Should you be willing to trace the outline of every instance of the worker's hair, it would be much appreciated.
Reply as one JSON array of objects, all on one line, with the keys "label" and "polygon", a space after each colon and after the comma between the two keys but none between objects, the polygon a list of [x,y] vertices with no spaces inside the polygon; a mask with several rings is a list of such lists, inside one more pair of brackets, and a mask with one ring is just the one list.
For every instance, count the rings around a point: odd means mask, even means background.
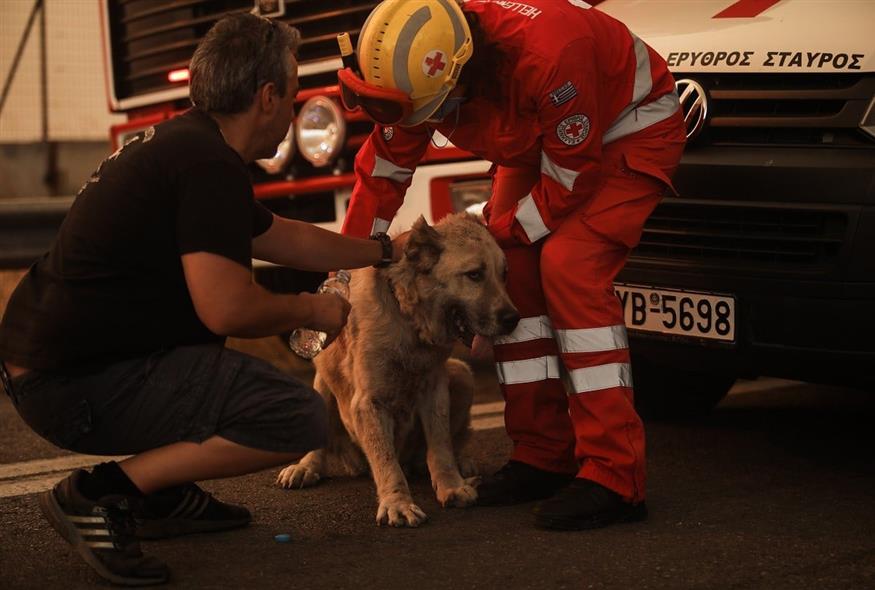
[{"label": "worker's hair", "polygon": [[208,32],[196,49],[190,63],[190,97],[193,104],[208,113],[233,114],[242,112],[250,107],[259,89],[266,83],[273,83],[282,97],[287,90],[289,52],[295,53],[301,39],[299,32],[286,24],[250,14],[244,13],[221,18]]},{"label": "worker's hair", "polygon": [[479,22],[477,15],[466,11],[465,16],[471,32],[473,49],[472,57],[462,68],[458,84],[465,87],[465,95],[470,98],[478,97],[485,98],[496,103],[503,103],[505,98],[502,92],[502,84],[497,83],[501,76],[510,75],[511,65],[507,57],[494,43],[489,40]]}]

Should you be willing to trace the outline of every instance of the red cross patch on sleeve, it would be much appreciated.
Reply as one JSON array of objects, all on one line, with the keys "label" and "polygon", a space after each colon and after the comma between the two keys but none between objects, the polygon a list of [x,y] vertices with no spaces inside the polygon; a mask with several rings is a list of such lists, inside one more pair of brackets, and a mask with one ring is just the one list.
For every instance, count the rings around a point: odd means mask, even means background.
[{"label": "red cross patch on sleeve", "polygon": [[590,128],[590,120],[586,115],[580,114],[575,114],[564,119],[557,125],[556,132],[559,139],[567,145],[571,146],[580,144],[587,138]]}]

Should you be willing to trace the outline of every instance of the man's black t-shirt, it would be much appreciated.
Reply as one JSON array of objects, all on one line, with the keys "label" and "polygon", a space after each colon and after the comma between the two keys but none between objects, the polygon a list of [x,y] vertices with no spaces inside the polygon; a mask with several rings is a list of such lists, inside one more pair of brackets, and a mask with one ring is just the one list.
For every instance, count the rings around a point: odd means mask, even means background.
[{"label": "man's black t-shirt", "polygon": [[184,278],[180,255],[196,252],[216,253],[251,269],[251,239],[269,229],[273,215],[254,200],[248,169],[237,153],[226,144],[216,123],[200,110],[195,109],[143,132],[105,160],[78,194],[59,231],[51,250],[32,266],[13,293],[0,326],[0,359],[28,368],[57,371],[74,370],[182,345],[222,341],[221,337],[211,333],[197,317]]}]

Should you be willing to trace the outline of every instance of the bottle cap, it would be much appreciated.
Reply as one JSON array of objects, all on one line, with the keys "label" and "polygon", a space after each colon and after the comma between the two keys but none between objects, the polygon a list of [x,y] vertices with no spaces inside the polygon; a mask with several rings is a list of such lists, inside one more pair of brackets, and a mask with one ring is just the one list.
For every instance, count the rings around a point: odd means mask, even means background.
[{"label": "bottle cap", "polygon": [[291,535],[286,533],[281,533],[283,534],[277,534],[274,538],[276,542],[281,543],[287,543],[291,541]]},{"label": "bottle cap", "polygon": [[349,33],[345,32],[337,35],[337,41],[339,46],[340,52],[343,57],[349,56],[353,54],[353,49]]}]

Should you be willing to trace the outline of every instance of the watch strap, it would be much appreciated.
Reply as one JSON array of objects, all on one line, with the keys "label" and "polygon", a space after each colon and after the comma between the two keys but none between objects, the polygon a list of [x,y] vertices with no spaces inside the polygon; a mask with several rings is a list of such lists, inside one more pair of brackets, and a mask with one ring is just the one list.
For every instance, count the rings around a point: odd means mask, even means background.
[{"label": "watch strap", "polygon": [[370,236],[369,238],[380,242],[382,249],[382,259],[373,267],[382,268],[387,266],[393,262],[393,250],[391,238],[384,232],[378,232]]}]

